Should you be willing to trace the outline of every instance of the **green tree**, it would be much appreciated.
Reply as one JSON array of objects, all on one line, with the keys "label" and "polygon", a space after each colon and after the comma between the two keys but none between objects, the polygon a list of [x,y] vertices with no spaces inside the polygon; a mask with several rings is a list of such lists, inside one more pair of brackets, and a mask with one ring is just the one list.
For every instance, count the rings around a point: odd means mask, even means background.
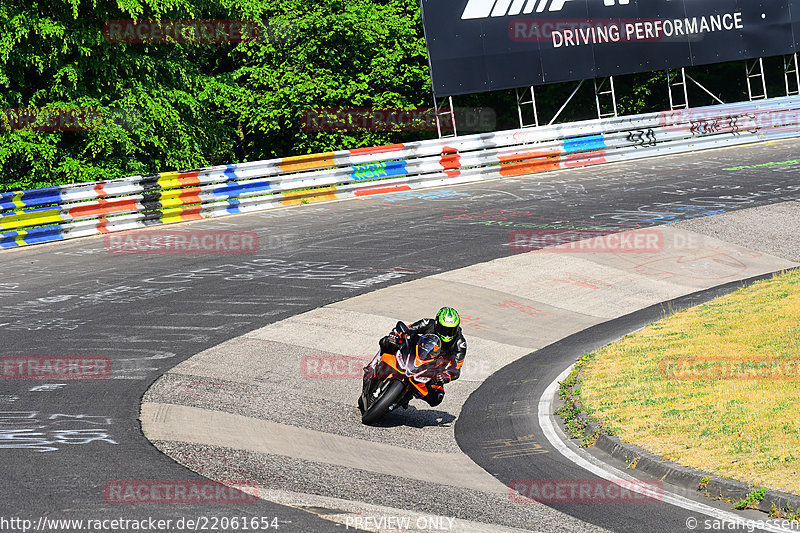
[{"label": "green tree", "polygon": [[218,104],[235,116],[242,134],[240,159],[249,160],[384,144],[420,135],[365,131],[338,131],[322,132],[304,127],[304,113],[311,108],[343,107],[386,108],[414,108],[431,106],[431,90],[419,6],[415,0],[391,0],[383,2],[368,0],[326,0],[311,3],[297,0],[282,0],[276,4],[256,2],[243,11],[244,16],[266,21],[266,38],[254,43],[245,43],[232,53],[238,67],[231,75],[227,93],[220,93]]},{"label": "green tree", "polygon": [[39,2],[14,1],[0,5],[0,86],[0,108],[98,109],[106,119],[101,127],[87,131],[36,131],[5,128],[0,137],[0,173],[3,188],[27,188],[49,184],[113,178],[131,174],[191,166],[232,157],[233,130],[206,110],[202,98],[208,86],[214,82],[214,66],[208,62],[219,52],[211,47],[220,45],[170,44],[131,44],[106,41],[102,32],[104,24],[110,19],[153,18],[166,16],[191,17],[196,14],[192,7],[178,2],[121,2],[113,7],[77,0],[56,0]]},{"label": "green tree", "polygon": [[[0,110],[0,130],[0,188],[6,190],[125,176],[391,142],[413,135],[382,132],[324,132],[302,129],[303,110],[313,107],[416,107],[428,102],[430,87],[418,4],[413,0],[367,1],[324,0],[310,5],[293,0],[268,3],[252,0],[182,1],[170,0],[120,0],[114,5],[78,0],[51,0],[39,2],[12,1],[0,4]],[[140,43],[110,42],[102,33],[106,22],[120,19],[226,19],[255,21],[262,29],[257,40],[234,43]],[[14,108],[97,109],[106,119],[101,126],[87,131],[39,131],[9,127],[8,118]]]}]

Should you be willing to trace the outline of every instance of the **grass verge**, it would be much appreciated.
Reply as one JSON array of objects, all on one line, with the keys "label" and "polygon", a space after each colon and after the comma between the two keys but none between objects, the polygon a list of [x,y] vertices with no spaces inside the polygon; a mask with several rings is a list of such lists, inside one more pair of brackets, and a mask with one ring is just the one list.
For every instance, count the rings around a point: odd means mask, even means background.
[{"label": "grass verge", "polygon": [[[674,462],[761,487],[800,494],[800,271],[794,271],[763,281],[703,305],[673,315],[581,359],[577,372],[562,384],[561,395],[567,402],[564,413],[575,419],[581,415],[619,437]],[[586,422],[571,422],[576,430]]]}]

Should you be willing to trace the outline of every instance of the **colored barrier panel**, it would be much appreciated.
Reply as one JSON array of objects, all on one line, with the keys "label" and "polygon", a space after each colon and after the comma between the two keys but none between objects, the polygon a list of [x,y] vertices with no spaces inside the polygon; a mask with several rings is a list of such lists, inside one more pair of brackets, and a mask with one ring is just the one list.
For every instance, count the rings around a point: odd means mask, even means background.
[{"label": "colored barrier panel", "polygon": [[366,196],[572,168],[787,138],[800,135],[800,96],[614,118],[425,141],[307,155],[96,182],[0,193],[0,249],[142,228],[148,226],[264,210],[282,206]]}]

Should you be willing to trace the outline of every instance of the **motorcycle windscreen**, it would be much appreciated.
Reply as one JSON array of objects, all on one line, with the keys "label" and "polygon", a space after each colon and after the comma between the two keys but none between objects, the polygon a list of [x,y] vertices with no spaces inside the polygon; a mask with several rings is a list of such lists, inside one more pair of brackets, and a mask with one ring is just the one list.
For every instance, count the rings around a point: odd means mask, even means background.
[{"label": "motorcycle windscreen", "polygon": [[413,361],[413,367],[410,372],[416,380],[426,380],[432,378],[437,372],[436,370],[441,363],[441,340],[436,334],[429,334],[420,337],[416,346],[416,352]]},{"label": "motorcycle windscreen", "polygon": [[441,339],[436,334],[425,334],[418,341],[416,348],[415,366],[420,366],[426,363],[434,361],[441,354]]}]

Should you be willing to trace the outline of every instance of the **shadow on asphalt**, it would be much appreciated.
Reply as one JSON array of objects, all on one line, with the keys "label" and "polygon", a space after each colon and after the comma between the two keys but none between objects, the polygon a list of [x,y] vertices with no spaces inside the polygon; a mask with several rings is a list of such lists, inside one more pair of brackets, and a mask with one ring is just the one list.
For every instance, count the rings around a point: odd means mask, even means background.
[{"label": "shadow on asphalt", "polygon": [[406,410],[401,409],[386,415],[373,426],[387,428],[405,426],[420,429],[426,427],[434,426],[447,427],[455,421],[456,417],[450,413],[434,409],[418,409],[411,404]]}]

